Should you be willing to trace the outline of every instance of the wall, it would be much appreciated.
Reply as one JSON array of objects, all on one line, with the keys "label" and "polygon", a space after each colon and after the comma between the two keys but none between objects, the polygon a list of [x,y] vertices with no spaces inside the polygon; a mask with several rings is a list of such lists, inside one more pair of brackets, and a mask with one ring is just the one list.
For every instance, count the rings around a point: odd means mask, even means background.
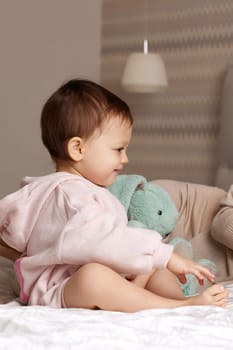
[{"label": "wall", "polygon": [[40,134],[39,121],[41,108],[48,96],[62,83],[68,79],[75,77],[81,77],[99,81],[100,77],[101,8],[102,0],[42,0],[38,1],[34,0],[0,0],[0,49],[1,53],[0,76],[0,146],[1,173],[0,196],[17,189],[21,177],[26,175],[35,176],[47,173],[53,170],[53,165],[40,140]]},{"label": "wall", "polygon": [[[102,82],[125,99],[129,104],[133,112],[135,120],[134,136],[129,151],[130,162],[126,172],[143,174],[148,178],[166,178],[210,184],[214,182],[217,163],[217,154],[222,86],[223,79],[226,69],[233,61],[233,0],[155,0],[117,0],[103,0],[103,37],[102,60]],[[129,53],[136,51],[142,52],[143,37],[146,33],[149,40],[149,51],[160,53],[164,59],[168,74],[169,86],[164,93],[150,95],[127,94],[122,91],[120,84],[123,68]]]}]

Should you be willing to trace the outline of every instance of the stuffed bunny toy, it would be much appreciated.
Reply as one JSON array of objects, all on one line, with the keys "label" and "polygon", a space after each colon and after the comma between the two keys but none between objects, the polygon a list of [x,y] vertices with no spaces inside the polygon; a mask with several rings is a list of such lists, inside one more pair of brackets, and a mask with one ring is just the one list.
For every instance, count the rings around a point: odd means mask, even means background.
[{"label": "stuffed bunny toy", "polygon": [[[145,177],[138,175],[118,175],[113,185],[108,187],[109,191],[118,198],[125,208],[126,210],[130,226],[146,228],[148,229],[157,231],[168,243],[173,245],[176,252],[188,258],[193,259],[192,245],[189,241],[181,237],[175,237],[169,241],[169,235],[175,228],[179,215],[179,213],[174,203],[166,190],[165,190],[158,184],[147,182]],[[184,284],[180,284],[183,294],[186,296],[194,294],[199,290],[195,277],[191,275],[187,275],[187,282]],[[199,259],[198,263],[209,268],[214,273],[216,269],[215,263],[207,259]]]},{"label": "stuffed bunny toy", "polygon": [[166,191],[162,189],[162,187],[158,185],[149,183],[143,176],[137,175],[118,175],[113,185],[108,188],[112,194],[114,194],[120,201],[126,209],[130,227],[131,226],[135,226],[144,227],[149,229],[158,231],[163,238],[170,233],[175,227],[179,214],[175,205]]}]

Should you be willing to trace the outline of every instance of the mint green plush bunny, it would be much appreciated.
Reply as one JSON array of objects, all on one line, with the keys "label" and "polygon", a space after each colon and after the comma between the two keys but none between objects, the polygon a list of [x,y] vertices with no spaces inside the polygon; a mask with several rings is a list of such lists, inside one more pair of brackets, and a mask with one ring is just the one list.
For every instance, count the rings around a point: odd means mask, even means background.
[{"label": "mint green plush bunny", "polygon": [[144,176],[136,175],[120,175],[116,177],[114,184],[109,187],[110,192],[117,197],[126,209],[130,227],[131,226],[138,226],[147,228],[158,231],[163,238],[170,233],[174,228],[179,215],[176,207],[167,192],[163,188],[156,184],[148,183]]},{"label": "mint green plush bunny", "polygon": [[[125,208],[126,210],[130,226],[146,228],[148,229],[157,231],[164,238],[169,236],[169,235],[175,227],[179,214],[175,205],[167,192],[163,188],[156,184],[147,182],[145,177],[138,175],[120,175],[116,177],[114,184],[108,187],[109,191],[118,198]],[[192,246],[190,242],[180,237],[177,237],[168,242],[174,246],[174,250],[192,260],[193,256]],[[197,292],[198,288],[195,277],[192,275],[186,275],[187,282],[184,284],[180,284],[182,291],[185,296],[193,295]],[[214,263],[206,259],[201,259],[198,263],[208,268],[212,271],[215,272],[216,267]]]}]

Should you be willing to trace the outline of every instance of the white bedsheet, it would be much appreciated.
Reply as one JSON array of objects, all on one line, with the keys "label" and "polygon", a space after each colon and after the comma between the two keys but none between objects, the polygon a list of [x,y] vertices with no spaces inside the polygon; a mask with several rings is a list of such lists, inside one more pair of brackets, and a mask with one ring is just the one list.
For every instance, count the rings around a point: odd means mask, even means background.
[{"label": "white bedsheet", "polygon": [[98,350],[137,350],[148,349],[165,350],[174,349],[185,350],[214,349],[218,350],[222,349],[227,350],[233,349],[233,283],[227,285],[230,295],[228,304],[225,309],[207,306],[185,307],[174,309],[157,309],[128,314],[115,312],[93,311],[81,309],[54,309],[47,307],[30,307],[20,306],[16,301],[7,302],[14,298],[12,286],[12,266],[8,262],[0,267],[0,301],[9,303],[0,305],[0,350],[35,350],[65,349]]},{"label": "white bedsheet", "polygon": [[94,349],[194,349],[233,349],[233,320],[231,311],[207,307],[196,307],[180,308],[176,310],[152,310],[129,314],[81,310],[57,310],[44,307],[13,307],[0,306],[0,349],[7,349]]}]

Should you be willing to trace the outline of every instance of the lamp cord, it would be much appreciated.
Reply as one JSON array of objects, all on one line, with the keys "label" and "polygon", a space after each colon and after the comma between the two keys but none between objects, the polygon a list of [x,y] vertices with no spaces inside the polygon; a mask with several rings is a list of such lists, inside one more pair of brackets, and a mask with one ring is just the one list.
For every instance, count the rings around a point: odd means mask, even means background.
[{"label": "lamp cord", "polygon": [[143,46],[143,50],[144,54],[148,54],[148,48],[149,50],[148,43],[148,0],[144,0],[144,35]]}]

